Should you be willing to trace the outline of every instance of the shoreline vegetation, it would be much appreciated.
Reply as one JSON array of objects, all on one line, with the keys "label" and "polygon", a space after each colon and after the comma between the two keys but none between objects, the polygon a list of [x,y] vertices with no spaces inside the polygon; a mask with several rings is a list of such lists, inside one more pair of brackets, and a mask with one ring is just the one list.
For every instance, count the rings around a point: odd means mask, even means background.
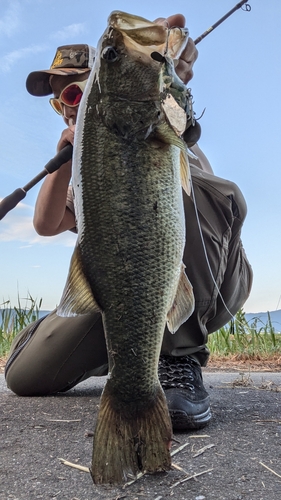
[{"label": "shoreline vegetation", "polygon": [[[257,318],[251,321],[247,321],[242,308],[229,323],[216,332],[209,335],[208,347],[211,353],[208,365],[208,369],[231,369],[234,365],[239,369],[251,368],[253,366],[261,367],[265,371],[274,371],[281,370],[281,334],[275,330],[272,324],[270,313],[267,313],[267,322],[261,325],[260,321]],[[33,299],[29,293],[26,299],[21,299],[18,296],[18,305],[13,307],[9,300],[3,302],[0,306],[0,358],[3,366],[8,355],[13,340],[19,331],[32,322],[39,318],[42,304],[42,300]],[[24,306],[21,300],[25,301]]]}]

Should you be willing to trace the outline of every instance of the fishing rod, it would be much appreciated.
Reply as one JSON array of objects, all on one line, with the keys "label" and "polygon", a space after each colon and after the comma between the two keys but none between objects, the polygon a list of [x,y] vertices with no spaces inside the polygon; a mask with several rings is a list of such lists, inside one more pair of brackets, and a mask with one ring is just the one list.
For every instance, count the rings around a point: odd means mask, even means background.
[{"label": "fishing rod", "polygon": [[[61,166],[72,158],[73,147],[70,143],[62,149],[59,153],[46,164],[43,170],[22,188],[18,188],[0,202],[0,221],[4,218],[7,213],[17,206],[17,204],[25,198],[27,192],[45,177],[45,176],[58,170]],[[232,9],[201,35],[194,40],[195,45],[197,44],[209,34],[237,10],[245,6],[243,10],[248,11],[252,10],[247,0],[241,1]]]},{"label": "fishing rod", "polygon": [[72,158],[73,147],[72,144],[68,144],[53,158],[44,166],[44,169],[22,188],[18,188],[13,192],[9,195],[4,198],[0,203],[0,220],[2,220],[8,212],[15,208],[17,204],[25,198],[27,192],[33,187],[47,175],[54,172],[60,168],[61,166]]},{"label": "fishing rod", "polygon": [[[233,8],[220,19],[213,25],[209,28],[201,35],[194,40],[194,44],[196,45],[209,34],[236,11],[241,8],[246,11],[249,12],[251,11],[251,7],[248,3],[248,0],[242,0]],[[244,9],[242,8],[244,5]]]}]

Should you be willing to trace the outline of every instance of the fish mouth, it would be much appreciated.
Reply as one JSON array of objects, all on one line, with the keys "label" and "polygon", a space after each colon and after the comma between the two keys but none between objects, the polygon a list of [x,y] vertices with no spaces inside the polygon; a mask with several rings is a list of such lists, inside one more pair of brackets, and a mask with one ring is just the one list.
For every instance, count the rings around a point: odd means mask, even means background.
[{"label": "fish mouth", "polygon": [[[144,18],[119,11],[113,11],[108,18],[108,26],[122,33],[124,38],[124,42],[128,49],[140,46],[142,52],[144,52],[150,57],[152,53],[156,53],[160,54],[157,62],[164,62],[162,58],[166,56],[172,59],[178,59],[186,46],[189,34],[188,30],[185,28],[174,27],[170,28],[150,21]],[[156,61],[158,57],[151,57]]]}]

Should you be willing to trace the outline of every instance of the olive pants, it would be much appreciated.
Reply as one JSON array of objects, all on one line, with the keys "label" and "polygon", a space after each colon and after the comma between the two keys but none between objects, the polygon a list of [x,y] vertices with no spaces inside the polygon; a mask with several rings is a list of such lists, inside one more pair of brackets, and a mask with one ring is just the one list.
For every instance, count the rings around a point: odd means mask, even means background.
[{"label": "olive pants", "polygon": [[[241,242],[241,228],[246,215],[246,203],[240,190],[235,184],[205,172],[196,166],[192,166],[193,194],[190,198],[184,194],[184,202],[186,222],[186,241],[184,259],[187,275],[193,286],[195,299],[195,310],[191,317],[173,335],[166,329],[163,340],[161,353],[177,356],[188,354],[194,355],[203,367],[207,363],[209,352],[206,346],[208,335],[226,324],[243,305],[249,295],[252,282],[252,272]],[[61,318],[54,311],[40,322],[30,325],[20,332],[14,341],[6,367],[6,379],[8,387],[17,394],[25,396],[47,395],[67,390],[88,377],[105,375],[107,371],[107,353],[101,315],[97,314],[71,318]],[[201,237],[195,209],[196,203],[202,233]]]}]

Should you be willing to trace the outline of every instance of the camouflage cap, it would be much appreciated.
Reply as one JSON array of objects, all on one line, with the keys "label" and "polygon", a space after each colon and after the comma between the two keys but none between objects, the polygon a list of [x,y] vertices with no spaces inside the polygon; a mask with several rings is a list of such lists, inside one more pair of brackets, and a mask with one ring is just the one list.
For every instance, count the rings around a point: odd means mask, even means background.
[{"label": "camouflage cap", "polygon": [[26,82],[26,87],[29,93],[35,96],[44,96],[52,94],[52,89],[49,82],[50,75],[59,75],[63,76],[81,74],[90,71],[93,65],[95,54],[95,49],[89,45],[83,44],[77,44],[73,45],[67,45],[58,47],[53,61],[49,70],[43,70],[31,72],[28,76]]}]

